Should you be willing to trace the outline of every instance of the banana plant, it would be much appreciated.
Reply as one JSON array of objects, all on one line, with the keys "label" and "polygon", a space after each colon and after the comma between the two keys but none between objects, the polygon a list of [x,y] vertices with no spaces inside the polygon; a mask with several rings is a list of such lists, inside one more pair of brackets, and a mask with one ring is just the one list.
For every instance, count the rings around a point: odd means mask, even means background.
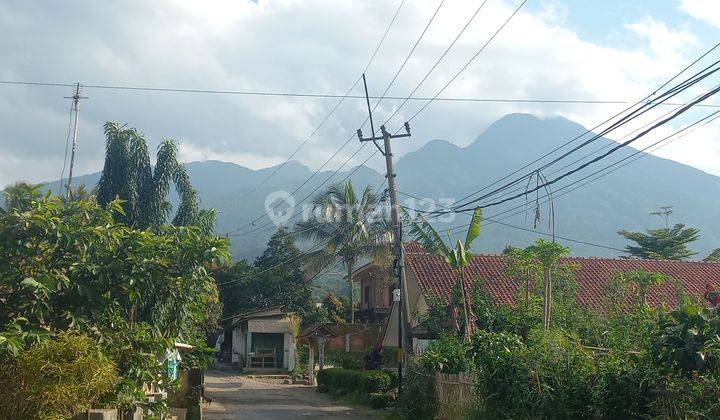
[{"label": "banana plant", "polygon": [[444,241],[438,233],[423,216],[419,215],[414,219],[405,211],[406,218],[409,222],[410,230],[415,239],[429,252],[442,257],[454,272],[457,284],[461,292],[465,326],[463,331],[466,341],[474,334],[474,318],[467,290],[463,281],[466,268],[469,264],[473,256],[471,252],[473,242],[479,235],[482,222],[482,211],[479,207],[474,210],[464,241],[457,240],[453,248],[452,240],[448,231],[448,244]]}]

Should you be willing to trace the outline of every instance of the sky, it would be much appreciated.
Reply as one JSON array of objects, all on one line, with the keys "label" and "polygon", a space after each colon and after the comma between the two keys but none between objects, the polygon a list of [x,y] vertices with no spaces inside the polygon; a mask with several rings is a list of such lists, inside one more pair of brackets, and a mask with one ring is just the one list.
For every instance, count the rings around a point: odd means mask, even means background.
[{"label": "sky", "polygon": [[[189,89],[344,94],[355,82],[372,55],[401,0],[216,0],[40,1],[0,0],[0,80]],[[554,99],[635,101],[644,97],[720,40],[720,1],[694,0],[611,0],[591,2],[580,0],[531,0],[440,96],[506,99]],[[321,167],[345,142],[349,142],[324,168],[352,167],[364,161],[375,150],[369,145],[353,155],[361,145],[352,137],[368,113],[363,99],[347,99],[325,120],[339,98],[301,98],[112,90],[86,87],[81,100],[75,174],[101,170],[104,152],[103,122],[116,121],[144,132],[153,150],[163,138],[178,141],[182,162],[216,159],[258,169],[283,162],[315,130],[315,134],[294,158],[313,168]],[[0,84],[0,187],[18,181],[38,182],[58,179],[67,163],[66,148],[70,118],[70,87]],[[388,85],[436,9],[437,15],[387,94],[404,98],[413,91],[482,2],[478,0],[446,0],[438,10],[439,0],[405,0],[366,74],[371,95],[379,96]],[[525,112],[547,117],[561,115],[591,128],[627,105],[616,104],[566,104],[435,102],[411,121],[412,139],[395,143],[397,156],[415,150],[431,139],[444,139],[463,146],[472,142],[489,124],[508,113]],[[417,89],[415,96],[432,97],[445,85],[510,15],[521,0],[488,0],[455,45]],[[720,176],[720,120],[696,130],[655,153]],[[386,124],[392,132],[426,103],[385,99],[378,104],[373,118],[380,122],[395,114]],[[648,136],[649,143],[713,111],[704,107]],[[379,170],[384,164],[377,155],[366,162]],[[710,81],[690,92],[697,93],[712,86]],[[362,95],[362,83],[352,89],[352,94]],[[636,126],[609,137],[619,139]],[[718,49],[708,59],[720,57]]]}]

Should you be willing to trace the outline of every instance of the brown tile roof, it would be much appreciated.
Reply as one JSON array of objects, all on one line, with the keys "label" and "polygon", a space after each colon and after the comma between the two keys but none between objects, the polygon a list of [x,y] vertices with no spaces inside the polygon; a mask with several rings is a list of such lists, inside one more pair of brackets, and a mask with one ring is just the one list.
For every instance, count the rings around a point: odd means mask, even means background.
[{"label": "brown tile roof", "polygon": [[[618,271],[623,272],[635,269],[641,269],[651,272],[661,272],[681,282],[686,293],[701,297],[705,291],[706,283],[716,287],[720,281],[720,263],[693,261],[646,260],[636,259],[568,257],[562,259],[562,263],[570,263],[578,266],[574,276],[578,286],[575,300],[580,305],[589,309],[598,309],[602,307],[605,286],[613,273]],[[404,245],[406,257],[406,266],[417,280],[424,295],[430,290],[447,301],[455,282],[455,277],[449,265],[440,257],[428,254],[418,242],[409,242]],[[514,303],[520,283],[504,273],[505,263],[504,256],[497,254],[479,254],[474,256],[466,270],[464,281],[469,288],[473,279],[483,279],[488,292],[495,303],[507,304]],[[676,304],[675,288],[673,284],[666,283],[649,288],[647,299],[650,305],[657,306],[664,302],[672,306]]]}]

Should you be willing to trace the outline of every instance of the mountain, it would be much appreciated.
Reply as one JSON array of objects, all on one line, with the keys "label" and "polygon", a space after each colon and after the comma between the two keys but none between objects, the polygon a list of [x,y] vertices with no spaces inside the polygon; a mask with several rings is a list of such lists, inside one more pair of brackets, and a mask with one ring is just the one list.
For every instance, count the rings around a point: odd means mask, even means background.
[{"label": "mountain", "polygon": [[[619,229],[642,230],[660,226],[665,222],[649,213],[664,205],[674,205],[670,223],[681,222],[701,229],[700,240],[691,245],[701,258],[720,245],[720,202],[710,198],[720,196],[720,178],[683,164],[649,155],[562,197],[563,186],[631,153],[635,150],[626,148],[553,186],[556,235],[622,249],[626,241],[616,233]],[[406,154],[396,162],[398,188],[403,193],[431,199],[444,198],[446,204],[463,197],[507,175],[586,131],[581,125],[561,117],[541,118],[525,114],[510,114],[493,123],[467,147],[460,147],[443,140],[433,140],[414,152]],[[198,189],[204,207],[218,209],[217,232],[230,236],[234,257],[252,259],[261,253],[275,226],[264,216],[247,227],[257,216],[265,214],[265,199],[273,191],[292,191],[315,172],[298,162],[290,161],[262,186],[256,189],[276,168],[254,170],[235,164],[216,161],[205,161],[186,164],[193,185]],[[535,239],[533,206],[535,194],[527,196],[528,210],[502,221],[531,231],[530,232],[493,223],[486,224],[476,243],[477,251],[499,252],[507,245],[523,246]],[[310,194],[324,181],[338,182],[349,172],[320,171],[294,194],[297,201]],[[361,167],[351,177],[356,189],[368,185],[383,185],[384,176],[371,168]],[[558,239],[571,248],[573,255],[619,256],[619,251]],[[524,197],[507,204],[486,209],[485,216],[489,217],[526,202]],[[596,149],[617,143],[601,138],[572,156],[580,157]],[[75,178],[74,185],[95,185],[100,175],[96,173]],[[542,205],[538,231],[547,233],[549,208]],[[458,216],[455,220],[436,224],[439,229],[467,223],[467,217]],[[415,201],[401,193],[401,202],[411,207],[427,208],[428,203]],[[553,173],[557,164],[542,172],[550,180],[564,171]],[[46,186],[57,191],[57,181]],[[513,187],[523,189],[525,185]]]}]

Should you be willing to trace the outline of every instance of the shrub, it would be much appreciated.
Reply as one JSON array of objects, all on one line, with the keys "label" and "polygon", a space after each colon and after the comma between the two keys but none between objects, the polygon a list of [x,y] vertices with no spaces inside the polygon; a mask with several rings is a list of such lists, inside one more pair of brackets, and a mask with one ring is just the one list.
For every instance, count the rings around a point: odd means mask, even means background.
[{"label": "shrub", "polygon": [[365,371],[337,368],[330,368],[318,372],[317,377],[318,386],[326,387],[332,393],[337,393],[344,394],[358,391],[363,394],[379,393],[389,390],[392,383],[392,378],[389,373],[381,371]]},{"label": "shrub", "polygon": [[526,345],[514,334],[479,331],[473,338],[472,344],[476,357],[475,359],[478,379],[476,388],[483,401],[483,406],[478,408],[489,418],[497,417],[522,418],[530,417],[537,402],[532,387],[532,370],[528,362]]},{"label": "shrub", "polygon": [[472,358],[470,345],[458,337],[449,335],[443,335],[442,337],[430,343],[430,344],[420,357],[419,364],[424,368],[428,370],[454,374],[460,372],[469,372],[473,370]]},{"label": "shrub", "polygon": [[435,390],[434,372],[419,365],[410,365],[406,371],[403,382],[403,391],[398,400],[398,406],[403,415],[408,418],[417,419],[434,419],[437,413],[437,406]]},{"label": "shrub", "polygon": [[42,342],[21,352],[17,357],[0,361],[0,418],[18,419],[43,418],[68,418],[89,408],[113,388],[118,379],[115,365],[92,344],[90,337],[63,333],[57,339]]},{"label": "shrub", "polygon": [[391,399],[389,395],[385,393],[371,393],[368,398],[368,404],[374,409],[379,409],[384,408],[389,406],[391,402]]},{"label": "shrub", "polygon": [[342,353],[339,359],[340,361],[340,366],[344,369],[357,369],[355,370],[363,369],[365,365],[364,359],[364,355],[360,353]]}]

